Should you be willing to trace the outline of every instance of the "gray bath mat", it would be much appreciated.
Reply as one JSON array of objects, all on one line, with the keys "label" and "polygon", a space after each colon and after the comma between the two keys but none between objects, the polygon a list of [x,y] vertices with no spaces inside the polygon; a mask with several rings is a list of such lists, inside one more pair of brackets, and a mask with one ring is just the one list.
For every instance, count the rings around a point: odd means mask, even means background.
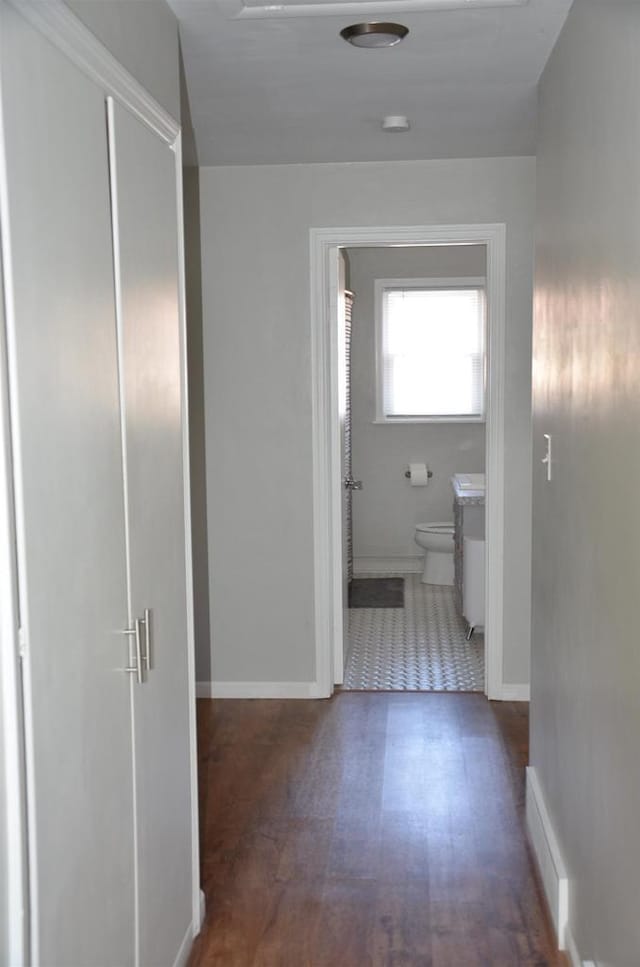
[{"label": "gray bath mat", "polygon": [[399,577],[391,578],[363,578],[353,579],[349,587],[349,608],[404,608],[404,578]]}]

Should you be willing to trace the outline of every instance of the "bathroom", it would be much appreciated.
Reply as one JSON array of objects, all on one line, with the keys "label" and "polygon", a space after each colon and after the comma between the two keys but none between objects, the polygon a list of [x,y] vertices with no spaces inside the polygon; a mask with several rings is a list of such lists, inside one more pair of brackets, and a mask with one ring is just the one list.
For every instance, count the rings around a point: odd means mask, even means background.
[{"label": "bathroom", "polygon": [[[344,250],[344,270],[351,320],[350,351],[347,355],[351,406],[351,474],[356,488],[346,490],[352,505],[352,570],[344,687],[352,689],[483,691],[484,685],[484,479],[485,465],[484,378],[486,249],[484,245],[353,248]],[[426,342],[418,335],[425,322],[406,317],[405,300],[421,294],[435,297],[429,304],[435,332]],[[463,544],[467,551],[464,570],[470,574],[467,610],[462,599]],[[413,358],[389,362],[389,348]],[[453,477],[459,482],[455,514]],[[458,548],[454,555],[454,521]]]}]

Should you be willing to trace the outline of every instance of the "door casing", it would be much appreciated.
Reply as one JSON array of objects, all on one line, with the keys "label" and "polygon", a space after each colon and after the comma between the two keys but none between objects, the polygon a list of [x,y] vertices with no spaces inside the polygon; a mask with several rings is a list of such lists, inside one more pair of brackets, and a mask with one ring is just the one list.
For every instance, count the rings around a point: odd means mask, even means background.
[{"label": "door casing", "polygon": [[486,245],[487,256],[487,376],[486,447],[487,498],[486,507],[485,693],[490,700],[512,699],[513,686],[505,686],[503,679],[504,519],[505,421],[506,245],[506,226],[502,223],[490,224],[314,228],[310,229],[310,253],[312,364],[313,521],[314,525],[316,695],[328,698],[342,678],[344,650],[342,571],[342,508],[340,425],[338,400],[339,354],[337,305],[338,261],[340,248],[408,246]]}]

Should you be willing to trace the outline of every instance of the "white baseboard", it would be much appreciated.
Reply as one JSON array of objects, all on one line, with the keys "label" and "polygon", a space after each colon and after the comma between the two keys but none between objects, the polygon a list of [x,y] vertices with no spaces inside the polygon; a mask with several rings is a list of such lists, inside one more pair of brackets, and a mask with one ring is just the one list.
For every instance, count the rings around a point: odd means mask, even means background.
[{"label": "white baseboard", "polygon": [[565,929],[565,948],[571,963],[571,967],[597,967],[592,961],[583,961],[580,956],[576,943],[568,923]]},{"label": "white baseboard", "polygon": [[530,684],[517,684],[503,683],[500,688],[499,695],[496,700],[502,701],[525,702],[530,702]]},{"label": "white baseboard", "polygon": [[329,697],[321,692],[320,688],[316,682],[258,682],[254,681],[244,682],[214,681],[212,682],[196,682],[196,698],[242,699],[315,699]]},{"label": "white baseboard", "polygon": [[388,574],[421,573],[424,567],[424,558],[405,557],[397,558],[372,558],[355,558],[353,562],[353,571],[355,576],[366,574]]},{"label": "white baseboard", "polygon": [[[327,698],[315,682],[250,682],[202,681],[196,683],[196,698],[243,699],[316,699]],[[530,697],[530,685],[522,685],[504,684],[493,700],[500,701],[517,701],[528,702]]]},{"label": "white baseboard", "polygon": [[566,944],[566,952],[568,955],[571,963],[571,967],[600,967],[594,960],[582,960],[580,956],[576,942],[569,925],[567,925],[565,934]]},{"label": "white baseboard", "polygon": [[[559,950],[568,950],[568,931],[569,881],[556,836],[535,768],[529,767],[526,773],[526,819],[528,832],[556,932]],[[575,962],[580,966],[580,959]]]},{"label": "white baseboard", "polygon": [[187,963],[193,944],[194,939],[199,932],[199,928],[194,930],[194,924],[190,924],[181,944],[174,962],[173,967],[184,967]]}]

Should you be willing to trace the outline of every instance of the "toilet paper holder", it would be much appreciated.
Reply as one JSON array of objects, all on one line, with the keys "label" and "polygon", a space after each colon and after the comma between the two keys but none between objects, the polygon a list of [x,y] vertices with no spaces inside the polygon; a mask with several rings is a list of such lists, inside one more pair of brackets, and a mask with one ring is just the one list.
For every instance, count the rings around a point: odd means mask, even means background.
[{"label": "toilet paper holder", "polygon": [[[409,468],[407,468],[404,474],[405,478],[410,480],[411,478],[411,472]],[[432,471],[431,470],[427,470],[427,475],[428,479],[432,479],[434,475]]]}]

